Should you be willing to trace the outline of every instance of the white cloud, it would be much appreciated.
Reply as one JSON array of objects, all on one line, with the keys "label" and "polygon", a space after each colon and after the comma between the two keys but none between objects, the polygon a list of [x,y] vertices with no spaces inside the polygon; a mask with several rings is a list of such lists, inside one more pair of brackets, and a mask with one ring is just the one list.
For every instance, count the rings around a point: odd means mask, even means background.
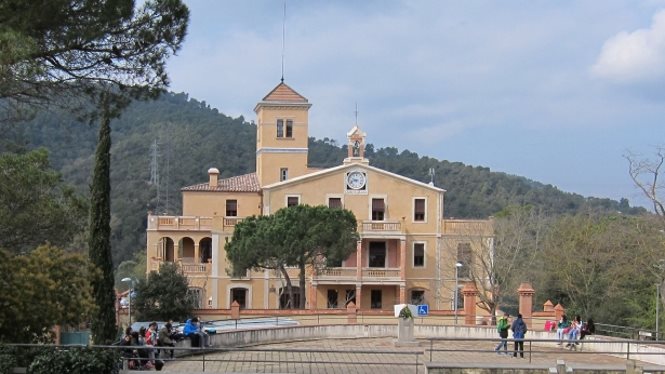
[{"label": "white cloud", "polygon": [[606,41],[596,62],[591,69],[592,74],[602,78],[624,83],[640,83],[655,79],[662,79],[665,75],[665,10],[661,10],[654,15],[650,29],[639,29],[632,32],[623,31],[612,37]]}]

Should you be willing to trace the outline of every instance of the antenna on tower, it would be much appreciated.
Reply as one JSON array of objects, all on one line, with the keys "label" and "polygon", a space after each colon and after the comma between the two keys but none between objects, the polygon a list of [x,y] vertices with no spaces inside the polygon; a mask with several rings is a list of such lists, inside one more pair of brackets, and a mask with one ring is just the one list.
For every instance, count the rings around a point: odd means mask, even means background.
[{"label": "antenna on tower", "polygon": [[285,32],[286,10],[286,0],[284,0],[283,9],[283,20],[282,41],[282,45],[281,66],[281,81],[283,84],[284,80],[284,70],[285,48]]},{"label": "antenna on tower", "polygon": [[161,193],[160,189],[159,166],[159,148],[158,143],[156,138],[151,146],[150,177],[149,184],[155,186],[157,190],[156,193],[156,198],[155,211],[159,212],[158,211],[160,203]]},{"label": "antenna on tower", "polygon": [[355,112],[354,110],[355,118],[355,124],[357,127],[358,123],[358,105],[356,101],[355,106]]}]

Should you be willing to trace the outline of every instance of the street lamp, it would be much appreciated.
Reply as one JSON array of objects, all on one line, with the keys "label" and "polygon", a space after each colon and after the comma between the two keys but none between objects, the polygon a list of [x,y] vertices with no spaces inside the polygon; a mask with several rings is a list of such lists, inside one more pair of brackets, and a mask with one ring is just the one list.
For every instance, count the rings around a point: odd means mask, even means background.
[{"label": "street lamp", "polygon": [[656,287],[656,329],[655,338],[657,342],[659,339],[659,314],[660,296],[660,292],[661,284],[657,282]]},{"label": "street lamp", "polygon": [[134,279],[132,278],[127,277],[120,280],[123,282],[130,282],[130,288],[128,294],[128,307],[129,323],[130,328],[132,324],[132,295],[134,288]]},{"label": "street lamp", "polygon": [[459,273],[459,269],[464,265],[460,262],[455,263],[455,280],[454,301],[454,323],[456,327],[458,320],[458,293]]}]

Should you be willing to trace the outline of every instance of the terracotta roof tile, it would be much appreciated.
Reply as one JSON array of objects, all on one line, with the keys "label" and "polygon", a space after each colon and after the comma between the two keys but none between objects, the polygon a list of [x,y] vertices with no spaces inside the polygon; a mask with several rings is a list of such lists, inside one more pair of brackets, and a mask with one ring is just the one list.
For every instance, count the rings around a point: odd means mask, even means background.
[{"label": "terracotta roof tile", "polygon": [[307,103],[308,101],[305,97],[301,95],[284,83],[282,82],[263,98],[263,101],[273,102],[296,102]]},{"label": "terracotta roof tile", "polygon": [[227,192],[257,192],[261,190],[256,172],[247,174],[236,176],[219,180],[217,187],[210,187],[209,183],[202,183],[190,186],[184,187],[180,190],[185,191],[204,191]]}]

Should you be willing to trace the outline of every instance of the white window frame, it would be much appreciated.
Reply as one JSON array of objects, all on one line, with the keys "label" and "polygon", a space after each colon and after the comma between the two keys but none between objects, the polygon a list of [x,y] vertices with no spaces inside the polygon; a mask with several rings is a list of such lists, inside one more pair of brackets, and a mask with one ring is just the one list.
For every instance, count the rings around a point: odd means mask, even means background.
[{"label": "white window frame", "polygon": [[[368,220],[374,222],[383,222],[388,221],[388,202],[387,195],[370,195],[368,201]],[[373,220],[372,215],[372,208],[373,210],[372,201],[374,199],[383,199],[384,203],[384,216],[383,220],[379,221],[377,221]]]},{"label": "white window frame", "polygon": [[299,194],[287,194],[289,195],[285,195],[284,206],[287,207],[288,207],[288,199],[291,197],[296,197],[298,200],[298,204],[296,205],[301,205],[302,203],[301,195]]},{"label": "white window frame", "polygon": [[[413,197],[412,200],[412,213],[411,217],[412,223],[419,224],[423,224],[427,223],[428,219],[427,209],[428,205],[428,201],[427,197]],[[415,220],[416,206],[416,200],[424,200],[424,219],[419,221]]]},{"label": "white window frame", "polygon": [[343,194],[326,194],[325,200],[326,202],[326,206],[328,206],[329,208],[330,204],[329,203],[331,198],[339,198],[341,202],[341,204],[343,209],[345,205],[344,196]]},{"label": "white window frame", "polygon": [[226,308],[229,309],[231,308],[232,300],[230,300],[230,294],[232,289],[237,288],[243,288],[247,290],[246,297],[246,302],[245,309],[252,309],[252,287],[251,285],[235,283],[230,283],[226,288]]},{"label": "white window frame", "polygon": [[288,168],[284,167],[281,167],[279,173],[280,182],[288,180]]},{"label": "white window frame", "polygon": [[[411,264],[412,268],[417,269],[425,269],[427,265],[427,242],[423,241],[414,241],[412,244],[411,249],[412,247],[411,255],[412,253],[411,260]],[[416,266],[415,263],[415,248],[417,244],[422,244],[423,246],[423,265],[421,266]]]}]

